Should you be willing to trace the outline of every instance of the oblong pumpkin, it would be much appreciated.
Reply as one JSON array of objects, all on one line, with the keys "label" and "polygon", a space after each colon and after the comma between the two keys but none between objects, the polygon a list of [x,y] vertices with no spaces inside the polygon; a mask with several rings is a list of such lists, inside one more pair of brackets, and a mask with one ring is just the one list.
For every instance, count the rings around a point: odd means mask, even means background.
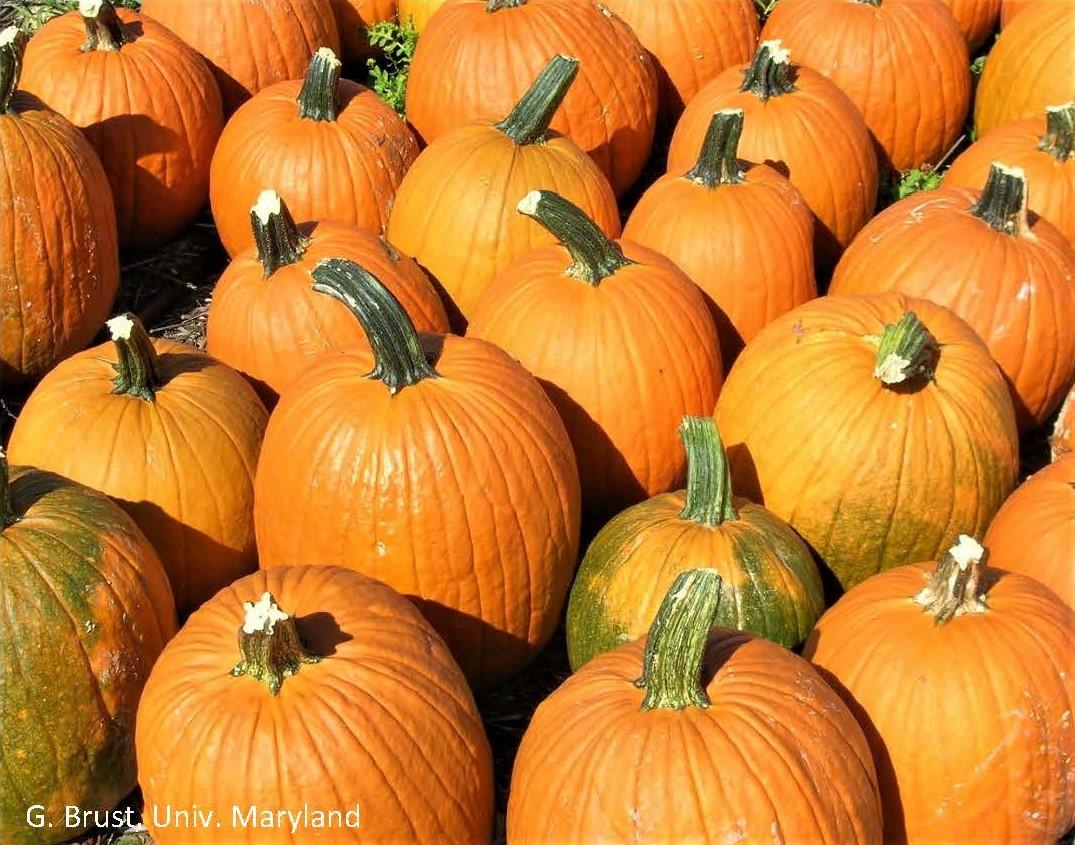
[{"label": "oblong pumpkin", "polygon": [[1075,386],[1073,386],[1063,403],[1059,412],[1050,441],[1052,459],[1056,460],[1069,452],[1075,452]]},{"label": "oblong pumpkin", "polygon": [[[195,613],[163,653],[147,684],[138,715],[137,748],[140,779],[146,804],[158,810],[146,818],[156,845],[288,845],[315,840],[333,845],[394,845],[405,842],[487,845],[491,834],[493,794],[491,753],[473,699],[446,646],[409,602],[381,583],[337,567],[294,566],[254,573],[228,586]],[[223,829],[168,824],[167,810],[195,807],[216,819]],[[288,811],[298,817],[270,827],[241,825],[252,807],[258,814]],[[315,812],[351,815],[319,828]]]},{"label": "oblong pumpkin", "polygon": [[978,48],[983,45],[996,28],[1000,17],[1003,0],[943,0],[952,13],[964,36],[969,52],[972,56]]},{"label": "oblong pumpkin", "polygon": [[723,388],[715,415],[731,459],[736,489],[791,524],[847,589],[880,570],[931,557],[949,547],[961,532],[982,533],[1015,484],[1018,471],[1018,444],[1013,407],[1003,378],[975,331],[948,310],[925,300],[890,293],[867,296],[830,296],[805,304],[768,325],[742,353]]}]

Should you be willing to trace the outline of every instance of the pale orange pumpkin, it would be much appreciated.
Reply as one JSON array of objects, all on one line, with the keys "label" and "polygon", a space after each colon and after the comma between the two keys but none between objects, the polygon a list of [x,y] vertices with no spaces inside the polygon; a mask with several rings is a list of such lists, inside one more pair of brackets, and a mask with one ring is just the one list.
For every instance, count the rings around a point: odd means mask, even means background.
[{"label": "pale orange pumpkin", "polygon": [[1056,421],[1050,442],[1053,461],[1070,452],[1075,452],[1075,386],[1073,386],[1062,405]]}]

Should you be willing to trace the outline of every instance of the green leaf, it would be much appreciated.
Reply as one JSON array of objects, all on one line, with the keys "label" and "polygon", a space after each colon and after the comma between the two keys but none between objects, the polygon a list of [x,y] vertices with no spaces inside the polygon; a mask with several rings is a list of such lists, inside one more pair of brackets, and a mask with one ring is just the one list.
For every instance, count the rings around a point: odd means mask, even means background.
[{"label": "green leaf", "polygon": [[418,41],[418,33],[412,26],[398,24],[394,22],[380,22],[367,29],[367,35],[370,45],[381,50],[381,57],[367,60],[369,84],[378,96],[395,109],[400,115],[405,117],[406,90],[410,67]]}]

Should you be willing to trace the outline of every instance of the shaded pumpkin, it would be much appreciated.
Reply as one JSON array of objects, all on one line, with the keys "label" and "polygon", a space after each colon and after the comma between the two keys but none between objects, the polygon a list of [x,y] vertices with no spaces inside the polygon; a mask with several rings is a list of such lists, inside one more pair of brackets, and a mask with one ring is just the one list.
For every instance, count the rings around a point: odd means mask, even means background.
[{"label": "shaded pumpkin", "polygon": [[253,475],[267,418],[266,410],[248,382],[239,374],[197,349],[162,339],[151,340],[136,317],[127,313],[107,321],[113,340],[62,361],[36,386],[18,417],[8,447],[13,461],[58,473],[109,495],[127,510],[158,551],[170,579],[180,616],[184,616],[225,585],[256,567],[253,522]]},{"label": "shaded pumpkin", "polygon": [[371,46],[366,30],[379,23],[395,21],[397,14],[397,0],[330,0],[339,34],[343,59],[352,62],[361,62],[379,53],[378,49]]},{"label": "shaded pumpkin", "polygon": [[[292,566],[254,573],[224,588],[192,617],[164,651],[149,680],[138,712],[137,749],[140,780],[147,807],[197,808],[221,821],[226,829],[157,825],[151,815],[146,820],[156,845],[197,845],[225,841],[231,845],[282,845],[313,840],[334,845],[395,845],[404,841],[487,845],[493,818],[492,764],[489,746],[471,692],[443,642],[410,603],[383,584],[339,567]],[[233,808],[242,812],[290,812],[300,819],[269,827],[235,825]],[[356,819],[319,828],[315,812],[356,813]]]},{"label": "shaded pumpkin", "polygon": [[1075,387],[1074,385],[1061,406],[1050,440],[1052,460],[1056,460],[1068,453],[1075,452]]},{"label": "shaded pumpkin", "polygon": [[537,381],[509,356],[489,343],[452,336],[419,336],[401,306],[381,283],[353,262],[330,259],[313,269],[316,290],[344,301],[365,329],[373,352],[361,347],[326,353],[283,396],[270,421],[257,473],[255,516],[261,567],[275,567],[296,561],[346,566],[387,583],[414,601],[445,640],[474,687],[489,687],[520,671],[546,643],[558,626],[577,558],[580,518],[578,478],[566,431]]},{"label": "shaded pumpkin", "polygon": [[812,216],[797,188],[769,166],[744,163],[736,157],[744,122],[742,109],[723,109],[714,115],[696,163],[687,173],[667,173],[641,196],[624,229],[624,239],[647,246],[671,259],[704,291],[720,336],[722,360],[727,371],[742,348],[767,322],[817,295],[814,269]]},{"label": "shaded pumpkin", "polygon": [[515,845],[543,845],[598,842],[661,845],[672,843],[784,842],[849,845],[881,843],[881,820],[875,773],[865,736],[848,709],[806,661],[772,642],[722,628],[710,629],[723,597],[718,573],[710,568],[681,572],[662,602],[646,637],[593,659],[539,705],[525,732],[514,765],[507,812],[507,839]]},{"label": "shaded pumpkin", "polygon": [[297,220],[329,220],[358,225],[381,235],[402,177],[418,155],[417,141],[396,112],[369,89],[340,77],[341,62],[325,47],[312,57],[304,80],[283,82],[263,91],[242,107],[228,122],[213,157],[210,178],[211,209],[222,243],[232,257],[254,244],[249,221],[250,205],[268,185],[284,196]]},{"label": "shaded pumpkin", "polygon": [[486,292],[467,333],[503,348],[541,381],[567,428],[578,464],[585,510],[594,517],[605,517],[648,497],[675,489],[683,483],[687,463],[675,431],[684,414],[711,414],[723,378],[716,329],[701,291],[667,257],[630,241],[610,241],[582,211],[555,193],[536,191],[523,198],[517,209],[551,232],[560,243],[538,248],[508,268]]},{"label": "shaded pumpkin", "polygon": [[787,521],[813,548],[845,589],[884,569],[937,556],[962,532],[982,533],[1017,481],[1018,441],[1013,408],[1004,379],[975,331],[948,310],[927,300],[889,293],[869,296],[830,296],[805,304],[768,325],[743,352],[724,385],[715,417],[728,448],[736,490]]},{"label": "shaded pumpkin", "polygon": [[936,563],[911,564],[877,575],[847,593],[821,619],[803,650],[859,718],[873,751],[881,791],[886,842],[927,844],[952,841],[954,831],[979,831],[993,839],[1036,845],[1051,845],[1075,823],[1075,781],[1070,776],[1070,762],[1075,753],[1072,713],[1075,707],[1075,613],[1045,587],[1028,577],[985,568],[983,547],[965,535]]},{"label": "shaded pumpkin", "polygon": [[969,53],[973,55],[996,30],[1000,17],[1003,0],[942,0],[953,15],[964,37]]},{"label": "shaded pumpkin", "polygon": [[[0,558],[3,562],[0,597],[5,616],[0,632],[0,727],[4,751],[0,766],[0,839],[7,845],[42,845],[75,838],[85,829],[68,825],[66,806],[105,813],[121,801],[136,786],[134,724],[137,704],[151,667],[176,627],[175,609],[167,578],[153,547],[125,512],[105,496],[59,476],[29,468],[15,468],[10,478],[4,453],[0,449]],[[27,799],[40,806],[45,826],[35,830],[27,825]]]},{"label": "shaded pumpkin", "polygon": [[398,17],[401,24],[413,27],[419,34],[423,32],[431,17],[445,4],[446,0],[398,0]]}]

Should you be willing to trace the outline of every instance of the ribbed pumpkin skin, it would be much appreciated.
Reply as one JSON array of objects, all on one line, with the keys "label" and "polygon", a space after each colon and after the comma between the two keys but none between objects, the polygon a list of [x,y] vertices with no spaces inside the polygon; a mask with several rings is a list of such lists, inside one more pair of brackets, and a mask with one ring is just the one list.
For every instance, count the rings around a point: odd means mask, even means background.
[{"label": "ribbed pumpkin skin", "polygon": [[551,125],[589,154],[609,179],[618,196],[635,182],[649,155],[658,112],[657,75],[650,57],[626,24],[588,0],[529,0],[523,5],[487,13],[485,0],[452,0],[427,27],[415,53],[407,89],[407,116],[426,144],[473,121],[506,116],[551,56],[562,54],[580,59],[579,77]]},{"label": "ribbed pumpkin skin", "polygon": [[[35,845],[65,841],[81,831],[65,827],[65,805],[72,804],[86,810],[110,810],[135,786],[134,721],[139,696],[154,661],[175,630],[175,610],[167,578],[153,548],[124,511],[102,495],[53,474],[27,469],[12,473],[12,500],[21,521],[0,530],[0,557],[3,561],[0,600],[4,613],[0,650],[0,725],[5,758],[0,763],[0,839],[7,845]],[[43,804],[52,829],[33,830],[26,825],[27,803]]]},{"label": "ribbed pumpkin skin", "polygon": [[191,224],[208,198],[209,168],[215,145],[223,127],[220,93],[216,81],[201,57],[161,24],[127,9],[115,10],[133,39],[115,51],[81,51],[86,35],[82,17],[77,11],[51,20],[30,40],[24,60],[21,86],[83,130],[101,159],[111,186],[117,216],[120,247],[137,251],[157,248]]},{"label": "ribbed pumpkin skin", "polygon": [[908,197],[885,210],[864,228],[841,260],[832,279],[831,292],[850,295],[897,290],[909,296],[927,298],[954,311],[978,333],[1008,379],[1021,431],[1043,422],[1055,410],[1075,376],[1075,250],[1051,224],[1038,218],[1021,237],[998,232],[969,212],[979,193],[961,188],[944,188]]},{"label": "ribbed pumpkin skin", "polygon": [[1054,427],[1053,433],[1050,439],[1052,457],[1055,461],[1060,457],[1070,452],[1075,452],[1075,386],[1073,386],[1063,403]]},{"label": "ribbed pumpkin skin", "polygon": [[880,842],[880,818],[873,765],[862,730],[838,697],[803,659],[768,641],[717,627],[712,633],[705,660],[705,688],[712,703],[705,709],[639,711],[644,692],[633,684],[640,674],[644,641],[636,641],[597,658],[570,678],[539,706],[525,734],[514,765],[507,817],[508,840],[515,845],[551,845],[569,842],[723,845],[735,841],[853,845]]},{"label": "ribbed pumpkin skin", "polygon": [[975,52],[996,29],[1000,17],[1003,0],[944,0],[945,4],[953,14],[964,36],[969,52]]},{"label": "ribbed pumpkin skin", "polygon": [[993,128],[1005,123],[1036,118],[1044,112],[1045,107],[1070,101],[1075,93],[1072,81],[1075,76],[1075,0],[1040,0],[1029,5],[1003,31],[990,52],[977,88],[975,103],[974,122],[978,137],[982,137]]},{"label": "ribbed pumpkin skin", "polygon": [[[474,701],[446,646],[408,602],[384,585],[337,567],[296,566],[255,573],[226,587],[192,617],[162,655],[146,687],[139,713],[137,744],[140,779],[147,806],[210,809],[224,828],[151,827],[157,845],[288,845],[313,839],[332,845],[394,845],[405,842],[485,845],[491,836],[493,795],[491,754]],[[259,680],[228,674],[240,659],[235,637],[243,621],[242,601],[256,601],[267,590],[283,610],[295,617],[306,648],[323,658],[284,680],[276,698]],[[289,824],[273,829],[232,826],[232,809],[345,810],[360,806],[359,829],[300,827],[293,838]]]},{"label": "ribbed pumpkin skin", "polygon": [[411,25],[420,33],[424,30],[430,18],[441,6],[445,4],[446,0],[398,0],[398,18],[401,23]]},{"label": "ribbed pumpkin skin", "polygon": [[[732,463],[735,489],[787,521],[809,543],[846,589],[878,571],[940,554],[962,533],[981,534],[1015,484],[1018,470],[1017,434],[1012,406],[1004,380],[973,330],[947,310],[927,301],[892,293],[865,297],[831,296],[808,303],[769,324],[740,356],[722,391],[715,415]],[[942,346],[934,380],[919,389],[891,390],[873,376],[876,347],[869,341],[912,309]]]},{"label": "ribbed pumpkin skin", "polygon": [[397,12],[397,0],[330,0],[338,29],[343,57],[349,61],[359,62],[376,54],[377,50],[371,46],[365,33],[366,29],[378,23],[395,20]]},{"label": "ribbed pumpkin skin", "polygon": [[856,105],[890,165],[901,170],[937,163],[959,138],[969,106],[971,89],[968,54],[961,30],[942,0],[885,0],[878,6],[847,0],[780,0],[762,31],[762,39],[780,39],[797,63],[809,66],[833,80]]},{"label": "ribbed pumpkin skin", "polygon": [[115,212],[107,177],[94,150],[78,130],[65,119],[26,94],[16,93],[12,103],[14,113],[0,114],[0,379],[5,385],[41,376],[60,360],[84,348],[91,341],[111,309],[120,282]]},{"label": "ribbed pumpkin skin", "polygon": [[226,584],[256,567],[253,525],[253,476],[268,414],[252,388],[237,372],[194,348],[164,340],[153,341],[166,379],[153,402],[113,393],[115,346],[107,342],[63,361],[38,384],[18,417],[9,444],[11,461],[52,471],[110,495],[127,510],[160,554],[172,585],[180,615],[185,615]]},{"label": "ribbed pumpkin skin", "polygon": [[1015,16],[1029,6],[1039,0],[1002,0],[1001,11],[1001,29],[1004,30]]},{"label": "ribbed pumpkin skin", "polygon": [[886,842],[926,845],[953,841],[953,831],[968,831],[989,841],[1051,845],[1075,823],[1075,781],[1071,777],[1070,761],[1075,755],[1075,732],[1070,725],[1075,704],[1075,614],[1042,585],[1024,576],[986,571],[988,612],[962,615],[941,626],[911,598],[924,587],[934,564],[914,564],[875,576],[848,593],[822,617],[803,651],[855,712],[873,748],[882,795]]},{"label": "ribbed pumpkin skin", "polygon": [[225,115],[230,115],[249,98],[262,89],[285,80],[301,79],[312,54],[321,47],[328,47],[339,54],[340,41],[330,0],[182,0],[143,0],[141,12],[163,24],[204,57],[213,71],[221,91]]}]

